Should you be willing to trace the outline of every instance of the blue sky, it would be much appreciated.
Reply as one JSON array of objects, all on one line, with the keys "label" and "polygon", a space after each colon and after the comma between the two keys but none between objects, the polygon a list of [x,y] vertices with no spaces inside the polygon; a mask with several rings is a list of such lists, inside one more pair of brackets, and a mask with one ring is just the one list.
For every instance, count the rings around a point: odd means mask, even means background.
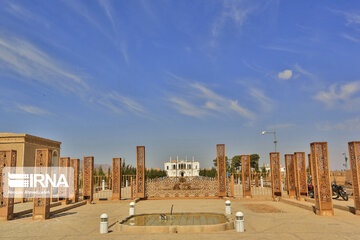
[{"label": "blue sky", "polygon": [[342,168],[343,152],[347,152],[347,141],[360,140],[360,3],[356,1],[186,1],[164,1],[160,0],[118,1],[103,0],[95,1],[0,1],[0,131],[32,134],[62,142],[61,155],[81,158],[85,155],[94,155],[96,163],[111,163],[111,158],[121,156],[129,163],[135,164],[135,145],[145,145],[147,167],[160,167],[171,156],[193,156],[201,162],[201,167],[210,167],[216,154],[216,144],[225,142],[227,155],[260,153],[262,162],[268,162],[268,153],[273,150],[272,135],[261,136],[261,131],[277,128],[278,148],[282,155],[298,151],[310,152],[309,143],[315,141],[329,141],[330,165],[334,169]]}]

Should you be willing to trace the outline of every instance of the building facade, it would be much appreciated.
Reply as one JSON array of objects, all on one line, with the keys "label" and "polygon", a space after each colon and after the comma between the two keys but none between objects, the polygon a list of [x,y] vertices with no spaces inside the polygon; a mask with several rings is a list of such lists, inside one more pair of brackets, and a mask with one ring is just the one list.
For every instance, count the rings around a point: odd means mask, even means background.
[{"label": "building facade", "polygon": [[166,172],[168,177],[194,177],[199,176],[200,166],[199,162],[194,160],[189,161],[186,159],[171,159],[171,157],[169,161],[164,163],[164,169]]},{"label": "building facade", "polygon": [[35,153],[36,149],[46,148],[52,150],[53,152],[52,162],[52,166],[58,166],[58,161],[60,154],[60,148],[61,142],[51,140],[26,134],[8,133],[0,133],[0,150],[17,150],[17,156],[16,167],[34,167],[35,163]]}]

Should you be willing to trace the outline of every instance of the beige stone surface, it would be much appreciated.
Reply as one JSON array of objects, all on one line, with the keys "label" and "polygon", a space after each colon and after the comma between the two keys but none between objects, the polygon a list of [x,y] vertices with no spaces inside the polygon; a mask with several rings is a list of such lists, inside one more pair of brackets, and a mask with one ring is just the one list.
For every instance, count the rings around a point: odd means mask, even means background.
[{"label": "beige stone surface", "polygon": [[35,160],[35,150],[41,148],[48,148],[52,150],[56,154],[55,161],[59,157],[60,153],[60,148],[61,142],[56,141],[34,136],[28,134],[6,133],[0,133],[0,150],[17,150],[17,164],[16,162],[17,167],[22,166],[26,167],[30,167],[34,166]]},{"label": "beige stone surface", "polygon": [[[159,234],[153,233],[149,234],[125,233],[114,231],[105,235],[99,234],[99,216],[103,213],[108,213],[110,225],[128,216],[129,201],[106,201],[79,207],[57,215],[46,221],[34,221],[29,217],[0,223],[0,239],[360,239],[360,216],[356,216],[348,212],[335,209],[335,217],[323,217],[315,216],[313,212],[280,202],[253,200],[235,200],[232,201],[233,215],[237,211],[242,211],[245,216],[246,233],[238,233],[233,230],[211,233],[197,233]],[[136,213],[164,213],[169,212],[172,204],[175,212],[215,212],[224,213],[224,200],[211,199],[207,200],[151,200],[141,201],[136,204]],[[254,204],[262,204],[258,207],[264,208],[267,204],[269,209],[279,209],[279,212],[261,213],[254,212]],[[252,204],[250,210],[245,204]],[[305,204],[312,204],[307,202],[301,202]],[[109,229],[114,230],[114,226]]]},{"label": "beige stone surface", "polygon": [[[47,148],[53,151],[53,156],[52,163],[53,167],[58,165],[58,161],[60,154],[60,150],[61,142],[56,141],[43,138],[27,134],[9,133],[0,133],[0,150],[17,150],[17,156],[16,167],[33,167],[35,163],[35,153],[36,149],[42,149]],[[15,196],[15,202],[21,201],[22,197],[22,193]]]}]

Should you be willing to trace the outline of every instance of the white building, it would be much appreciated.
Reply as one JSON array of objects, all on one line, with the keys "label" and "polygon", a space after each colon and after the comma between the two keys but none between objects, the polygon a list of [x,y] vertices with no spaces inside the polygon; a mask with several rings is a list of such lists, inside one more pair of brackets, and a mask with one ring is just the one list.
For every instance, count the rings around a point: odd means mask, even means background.
[{"label": "white building", "polygon": [[[285,173],[286,172],[286,168],[284,166],[280,165],[280,171],[281,173]],[[266,171],[270,171],[270,164],[266,164],[264,165],[266,170]]]},{"label": "white building", "polygon": [[183,160],[176,159],[171,159],[171,156],[169,161],[164,163],[164,169],[167,173],[168,178],[169,177],[186,177],[199,176],[200,165],[198,161],[194,161],[194,156],[191,161],[186,160],[188,159]]}]

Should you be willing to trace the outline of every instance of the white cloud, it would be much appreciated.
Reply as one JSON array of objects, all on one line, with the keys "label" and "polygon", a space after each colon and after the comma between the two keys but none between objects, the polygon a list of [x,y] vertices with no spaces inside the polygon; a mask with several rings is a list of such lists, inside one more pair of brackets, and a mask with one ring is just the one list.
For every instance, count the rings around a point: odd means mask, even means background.
[{"label": "white cloud", "polygon": [[266,96],[264,92],[262,90],[255,88],[250,88],[249,91],[250,95],[259,103],[264,111],[268,112],[272,111],[273,107],[273,100]]},{"label": "white cloud", "polygon": [[353,42],[357,42],[356,43],[360,42],[360,38],[353,35],[355,34],[356,35],[359,33],[360,29],[360,12],[358,11],[347,11],[335,10],[331,10],[333,13],[338,14],[343,16],[346,22],[345,25],[352,33],[352,35],[351,35],[344,33],[339,34],[344,38]]},{"label": "white cloud", "polygon": [[347,34],[344,33],[340,35],[342,36],[342,37],[346,39],[357,43],[360,42],[360,40],[357,38]]},{"label": "white cloud", "polygon": [[33,18],[33,14],[31,12],[24,8],[16,4],[14,3],[16,2],[7,2],[7,6],[5,7],[6,11],[19,18],[26,18],[30,19]]},{"label": "white cloud", "polygon": [[122,41],[119,47],[119,49],[121,53],[122,54],[124,59],[127,64],[129,64],[130,61],[129,58],[127,45],[125,41]]},{"label": "white cloud", "polygon": [[203,98],[212,100],[217,101],[224,101],[225,99],[221,96],[217,94],[211,90],[207,88],[199,83],[193,83],[189,85],[191,86],[191,87],[200,91],[201,95]]},{"label": "white cloud", "polygon": [[238,113],[238,114],[243,116],[249,119],[253,120],[255,119],[255,115],[252,112],[245,108],[240,106],[241,105],[239,105],[237,100],[230,100],[230,109],[231,109]]},{"label": "white cloud", "polygon": [[127,45],[125,41],[120,39],[119,35],[120,36],[119,32],[115,18],[115,12],[112,7],[111,4],[108,0],[98,0],[99,4],[103,9],[112,26],[115,36],[114,41],[113,39],[114,44],[118,50],[119,50],[123,57],[126,63],[129,64],[129,57]]},{"label": "white cloud", "polygon": [[261,14],[265,11],[272,8],[276,11],[278,11],[279,1],[277,0],[251,1],[253,0],[221,0],[222,6],[221,11],[219,15],[215,20],[212,26],[212,35],[215,36],[219,35],[226,24],[232,24],[236,27],[240,28],[247,22],[250,15]]},{"label": "white cloud", "polygon": [[319,76],[300,65],[300,64],[297,63],[293,65],[293,79],[300,78],[301,78],[301,86],[302,90],[304,90],[308,92],[312,92],[312,93],[324,88],[326,85],[325,81],[322,80]]},{"label": "white cloud", "polygon": [[17,107],[18,109],[23,111],[27,113],[29,113],[35,115],[45,115],[49,114],[49,112],[38,107],[29,105],[24,105],[18,104]]},{"label": "white cloud", "polygon": [[208,109],[219,111],[220,110],[216,103],[215,103],[211,101],[208,101],[206,102],[204,107]]},{"label": "white cloud", "polygon": [[338,130],[345,131],[359,131],[360,129],[360,118],[352,118],[354,119],[349,119],[338,123],[332,124],[328,122],[327,122],[315,125],[319,130],[326,131]]},{"label": "white cloud", "polygon": [[262,73],[266,72],[266,70],[258,65],[251,63],[247,62],[246,60],[242,60],[242,63],[248,68],[256,72]]},{"label": "white cloud", "polygon": [[[0,69],[2,74],[11,75],[22,81],[31,81],[41,86],[53,88],[64,93],[70,93],[81,98],[83,100],[90,102],[91,98],[95,98],[99,99],[96,103],[102,104],[115,113],[119,113],[123,111],[129,111],[139,115],[145,112],[144,107],[132,99],[124,96],[115,91],[109,93],[99,91],[90,87],[82,75],[71,71],[69,66],[51,56],[39,48],[27,41],[17,38],[0,35]],[[36,114],[43,114],[46,112],[36,107],[23,105],[19,105],[18,108],[29,113]]]},{"label": "white cloud", "polygon": [[317,93],[314,97],[315,99],[324,103],[328,108],[339,107],[346,110],[355,110],[359,109],[358,103],[360,102],[360,98],[355,95],[360,92],[360,81],[355,81],[341,85],[335,84],[331,85],[327,91],[321,91]]},{"label": "white cloud", "polygon": [[0,67],[4,72],[8,71],[20,77],[24,77],[32,80],[33,81],[42,83],[60,90],[71,91],[69,92],[78,93],[88,89],[88,85],[80,75],[70,71],[64,64],[56,60],[38,48],[26,41],[16,38],[11,38],[0,36],[0,62],[3,64]]},{"label": "white cloud", "polygon": [[140,104],[134,100],[128,97],[123,96],[116,92],[110,92],[112,93],[104,94],[97,102],[111,110],[115,113],[123,113],[124,109],[134,113],[138,115],[142,115],[145,111],[144,107]]},{"label": "white cloud", "polygon": [[[199,83],[194,83],[190,84],[190,88],[191,87],[199,91],[200,92],[194,93],[197,95],[201,98],[206,100],[207,105],[204,105],[209,109],[211,109],[220,112],[227,112],[230,110],[244,117],[249,119],[253,119],[255,118],[253,113],[249,110],[239,105],[237,100],[233,100],[222,96],[216,93],[203,85]],[[212,104],[208,105],[210,101]]]},{"label": "white cloud", "polygon": [[293,75],[292,70],[287,70],[289,69],[285,70],[281,72],[278,73],[278,78],[285,80],[289,80],[292,76]]},{"label": "white cloud", "polygon": [[50,27],[51,23],[49,20],[43,17],[39,14],[35,14],[23,7],[19,5],[18,5],[16,1],[3,1],[1,7],[3,8],[9,13],[13,16],[23,21],[24,24],[28,24],[43,25],[48,28]]},{"label": "white cloud", "polygon": [[274,13],[277,14],[279,2],[278,0],[255,1],[249,0],[222,0],[221,3],[222,4],[220,12],[214,20],[211,27],[211,32],[212,38],[210,42],[210,47],[215,47],[217,39],[219,38],[222,32],[225,32],[224,29],[229,29],[229,28],[237,30],[239,32],[248,21],[249,23],[249,18],[252,16],[260,17],[267,10],[271,8],[277,11]]},{"label": "white cloud", "polygon": [[345,17],[346,21],[346,24],[349,25],[356,24],[360,24],[360,13],[353,12],[349,12],[343,11],[334,10],[333,12],[341,14]]},{"label": "white cloud", "polygon": [[174,103],[174,107],[181,113],[185,115],[191,116],[195,117],[200,118],[204,116],[209,114],[207,111],[198,106],[196,106],[185,100],[177,97],[173,97],[168,100],[173,103]]},{"label": "white cloud", "polygon": [[67,0],[63,1],[75,12],[84,18],[108,39],[111,41],[111,42],[120,53],[123,57],[125,62],[129,65],[129,57],[128,50],[126,42],[123,38],[124,34],[122,31],[121,35],[118,27],[117,27],[115,15],[114,11],[109,1],[105,0],[98,0],[99,5],[102,7],[106,16],[110,22],[114,34],[110,34],[99,22],[93,15],[89,10],[88,6],[77,1]]},{"label": "white cloud", "polygon": [[104,28],[99,22],[99,21],[92,16],[89,10],[89,8],[87,4],[83,4],[79,1],[67,0],[63,0],[64,3],[77,14],[84,18],[100,32],[106,37],[109,39],[112,39],[112,37],[108,34],[105,32]]},{"label": "white cloud", "polygon": [[202,117],[208,115],[214,115],[217,113],[230,114],[234,114],[239,115],[247,119],[251,120],[255,120],[255,114],[248,109],[240,105],[237,100],[234,100],[220,95],[215,92],[204,85],[198,82],[190,83],[184,79],[171,73],[168,74],[177,80],[182,82],[185,89],[183,93],[179,94],[175,97],[170,97],[169,101],[173,103],[175,108],[181,113],[187,115],[198,117]]},{"label": "white cloud", "polygon": [[305,69],[297,63],[294,66],[294,70],[299,73],[313,80],[318,80],[318,78],[312,73]]},{"label": "white cloud", "polygon": [[215,37],[219,35],[227,21],[229,21],[236,25],[236,26],[241,27],[244,23],[248,16],[254,9],[253,7],[246,6],[243,1],[223,1],[223,7],[222,11],[220,15],[215,21],[212,28],[212,35]]},{"label": "white cloud", "polygon": [[103,9],[104,9],[105,13],[112,25],[115,30],[115,23],[114,18],[112,12],[112,8],[110,4],[111,3],[106,0],[100,0],[98,1],[100,5]]}]

